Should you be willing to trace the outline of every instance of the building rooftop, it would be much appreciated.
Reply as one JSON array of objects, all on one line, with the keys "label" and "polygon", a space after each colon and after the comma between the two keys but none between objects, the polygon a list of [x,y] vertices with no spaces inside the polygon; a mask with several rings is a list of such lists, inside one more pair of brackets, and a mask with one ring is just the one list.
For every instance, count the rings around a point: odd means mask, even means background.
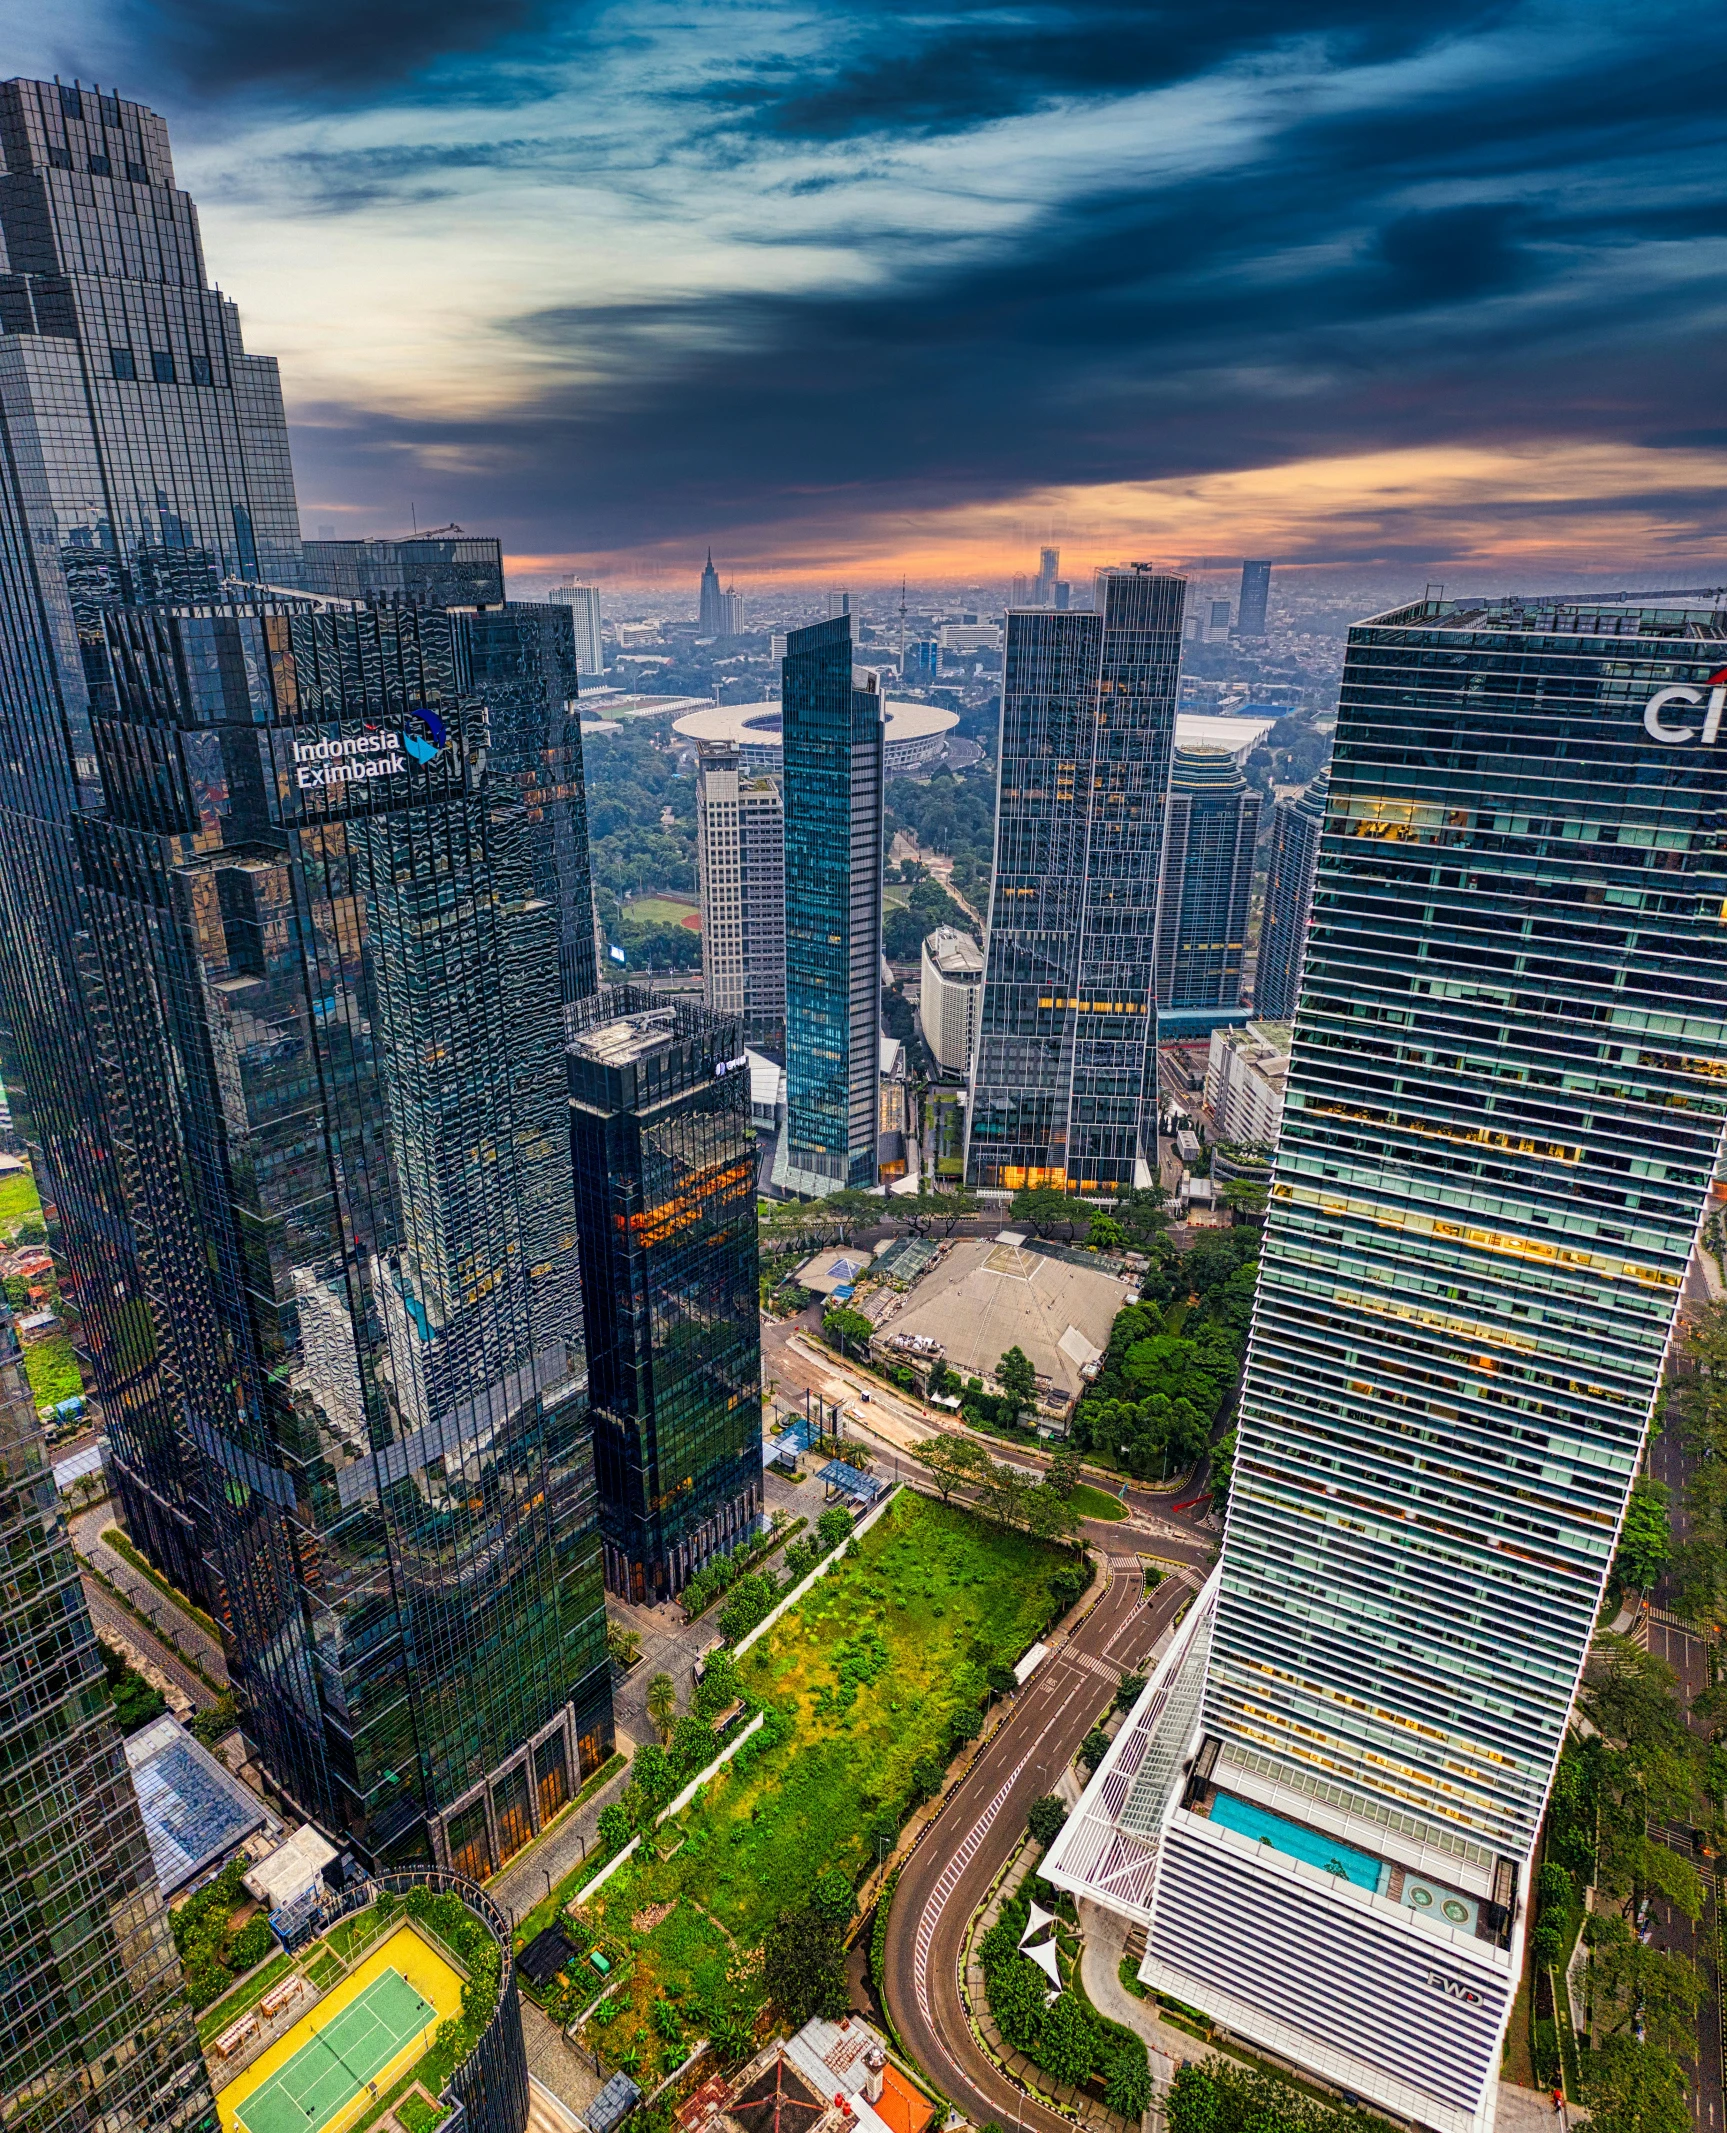
[{"label": "building rooftop", "polygon": [[1239,762],[1244,762],[1284,713],[1262,709],[1246,711],[1240,714],[1178,712],[1175,729],[1175,746],[1182,749],[1212,748],[1225,750]]},{"label": "building rooftop", "polygon": [[1374,627],[1406,625],[1464,630],[1592,636],[1630,636],[1657,639],[1727,640],[1727,586],[1673,590],[1629,591],[1598,595],[1507,595],[1500,598],[1424,599],[1368,619]]},{"label": "building rooftop", "polygon": [[675,1010],[668,1007],[620,1017],[579,1033],[570,1039],[570,1049],[604,1066],[619,1066],[635,1063],[668,1047],[675,1039]]},{"label": "building rooftop", "polygon": [[938,928],[925,939],[924,948],[934,966],[944,977],[980,977],[985,963],[982,950],[972,936],[950,927]]},{"label": "building rooftop", "polygon": [[[673,731],[686,740],[724,742],[761,749],[781,746],[783,738],[781,701],[774,699],[752,703],[703,707],[675,720]],[[949,732],[958,725],[958,714],[937,706],[889,698],[885,703],[885,745],[911,741]]]},{"label": "building rooftop", "polygon": [[163,1715],[126,1739],[124,1746],[145,1828],[159,1889],[165,1898],[236,1849],[252,1833],[264,1827],[277,1837],[282,1829],[260,1799],[171,1716]]}]

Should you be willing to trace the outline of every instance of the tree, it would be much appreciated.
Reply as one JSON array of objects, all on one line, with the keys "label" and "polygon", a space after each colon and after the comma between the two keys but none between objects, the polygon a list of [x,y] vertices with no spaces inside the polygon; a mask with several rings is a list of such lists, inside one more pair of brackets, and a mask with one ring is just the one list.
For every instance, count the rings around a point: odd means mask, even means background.
[{"label": "tree", "polygon": [[1040,1237],[1057,1224],[1064,1225],[1071,1236],[1076,1217],[1074,1201],[1065,1193],[1053,1186],[1020,1187],[1014,1194],[1011,1204],[1011,1218],[1015,1224],[1028,1224]]},{"label": "tree", "polygon": [[1165,1211],[1166,1191],[1160,1184],[1134,1189],[1116,1201],[1114,1214],[1132,1242],[1142,1245],[1148,1244],[1168,1228],[1169,1217]]},{"label": "tree", "polygon": [[648,1716],[660,1735],[662,1746],[669,1745],[673,1722],[677,1714],[678,1700],[676,1685],[669,1672],[662,1671],[655,1674],[648,1685],[646,1703]]},{"label": "tree", "polygon": [[945,1190],[933,1185],[927,1177],[921,1177],[917,1194],[895,1198],[890,1204],[892,1211],[921,1235],[934,1231],[943,1236],[950,1236],[964,1217],[976,1212],[979,1204],[977,1196],[961,1187]]},{"label": "tree", "polygon": [[1633,1485],[1612,1569],[1612,1581],[1622,1590],[1650,1591],[1672,1559],[1673,1550],[1669,1518],[1670,1488],[1652,1477],[1640,1477]]},{"label": "tree", "polygon": [[1148,2059],[1143,2042],[1136,2037],[1119,2041],[1106,2060],[1106,2101],[1111,2109],[1131,2121],[1140,2119],[1149,2108],[1153,2091]]},{"label": "tree", "polygon": [[1143,1691],[1147,1678],[1143,1673],[1125,1673],[1117,1690],[1113,1708],[1119,1711],[1127,1711]]},{"label": "tree", "polygon": [[1697,2012],[1705,1987],[1693,1963],[1685,1955],[1645,1946],[1623,1916],[1611,1913],[1590,1916],[1584,1930],[1590,1949],[1589,1991],[1600,2036],[1632,2034],[1658,2049],[1679,2054],[1695,2050]]},{"label": "tree", "polygon": [[1039,2060],[1055,2079],[1079,2088],[1088,2080],[1098,2057],[1098,2028],[1091,2010],[1071,1992],[1064,1992],[1046,2011],[1040,2043]]},{"label": "tree", "polygon": [[[1670,2053],[1618,2036],[1600,2050],[1582,2055],[1582,2099],[1590,2108],[1593,2133],[1692,2133],[1687,2086],[1679,2065]],[[1172,2119],[1172,2133],[1190,2133],[1190,2129],[1175,2129]]]},{"label": "tree", "polygon": [[1121,1222],[1104,1210],[1097,1210],[1091,1215],[1085,1243],[1089,1249],[1106,1252],[1118,1252],[1125,1249],[1128,1243],[1128,1232]]},{"label": "tree", "polygon": [[1085,1737],[1079,1749],[1079,1759],[1089,1774],[1095,1771],[1105,1756],[1110,1745],[1108,1737],[1101,1726],[1094,1726]]},{"label": "tree", "polygon": [[913,1446],[910,1457],[932,1476],[945,1505],[956,1487],[978,1483],[991,1464],[987,1452],[972,1439],[943,1433]]},{"label": "tree", "polygon": [[830,1865],[821,1869],[816,1878],[812,1899],[812,1908],[843,1934],[856,1909],[855,1891],[850,1880],[840,1868]]},{"label": "tree", "polygon": [[619,1849],[633,1833],[630,1812],[620,1799],[607,1804],[598,1818],[597,1831],[598,1842],[602,1851],[609,1854]]},{"label": "tree", "polygon": [[1067,1443],[1053,1455],[1045,1475],[1045,1486],[1064,1499],[1070,1497],[1081,1478],[1081,1454],[1076,1446]]},{"label": "tree", "polygon": [[870,1320],[861,1312],[846,1306],[829,1306],[823,1311],[822,1328],[825,1337],[847,1355],[860,1348],[866,1353],[874,1328]]},{"label": "tree", "polygon": [[628,1628],[608,1617],[606,1623],[605,1637],[608,1657],[620,1666],[627,1667],[633,1663],[638,1653],[642,1639],[641,1632]]},{"label": "tree", "polygon": [[1662,1895],[1694,1920],[1700,1915],[1703,1891],[1695,1868],[1676,1852],[1649,1837],[1650,1824],[1687,1824],[1694,1820],[1702,1773],[1700,1745],[1687,1729],[1673,1670],[1626,1638],[1606,1634],[1596,1640],[1577,1706],[1600,1736],[1594,1754],[1598,1889],[1622,1900],[1627,1915],[1637,1917],[1647,1896]]},{"label": "tree", "polygon": [[841,1926],[814,1904],[796,1912],[784,1912],[769,1930],[763,1946],[763,1980],[769,1996],[794,2029],[818,2015],[834,2020],[845,2013],[849,2000]]},{"label": "tree", "polygon": [[860,1189],[847,1187],[827,1196],[820,1204],[841,1242],[848,1242],[858,1228],[881,1221],[887,1211],[884,1201]]},{"label": "tree", "polygon": [[1044,1483],[1031,1486],[1018,1495],[1014,1514],[1027,1533],[1037,1539],[1058,1540],[1071,1538],[1079,1528],[1079,1514],[1070,1501]]},{"label": "tree", "polygon": [[1224,1205],[1237,1219],[1258,1224],[1264,1220],[1268,1206],[1269,1194],[1267,1185],[1257,1180],[1242,1178],[1227,1180],[1222,1186],[1220,1196]]},{"label": "tree", "polygon": [[1034,1800],[1027,1811],[1027,1826],[1031,1837],[1047,1850],[1064,1825],[1067,1811],[1065,1802],[1057,1795],[1044,1795]]},{"label": "tree", "polygon": [[850,1536],[854,1523],[852,1513],[842,1504],[835,1503],[824,1510],[816,1522],[815,1535],[821,1552],[826,1555]]},{"label": "tree", "polygon": [[1237,1446],[1237,1430],[1232,1428],[1210,1446],[1209,1484],[1213,1508],[1221,1515],[1226,1510],[1233,1480],[1233,1468]]},{"label": "tree", "polygon": [[1017,1343],[1000,1356],[994,1375],[1001,1388],[1021,1405],[1031,1404],[1036,1398],[1036,1371]]},{"label": "tree", "polygon": [[1215,2085],[1207,2069],[1188,2061],[1179,2067],[1170,2086],[1166,2106],[1166,2118],[1170,2133],[1215,2133],[1220,2113],[1220,2102]]}]

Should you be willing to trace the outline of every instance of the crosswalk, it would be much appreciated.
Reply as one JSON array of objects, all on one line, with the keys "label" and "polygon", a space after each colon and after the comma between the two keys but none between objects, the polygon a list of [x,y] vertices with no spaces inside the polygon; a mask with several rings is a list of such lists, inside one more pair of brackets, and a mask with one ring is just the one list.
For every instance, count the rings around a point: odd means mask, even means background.
[{"label": "crosswalk", "polygon": [[927,2025],[934,2026],[929,1990],[929,1954],[935,1932],[948,1900],[1030,1759],[1029,1751],[1014,1768],[950,1860],[932,1890],[919,1925],[914,1950],[914,1981],[919,2007]]}]

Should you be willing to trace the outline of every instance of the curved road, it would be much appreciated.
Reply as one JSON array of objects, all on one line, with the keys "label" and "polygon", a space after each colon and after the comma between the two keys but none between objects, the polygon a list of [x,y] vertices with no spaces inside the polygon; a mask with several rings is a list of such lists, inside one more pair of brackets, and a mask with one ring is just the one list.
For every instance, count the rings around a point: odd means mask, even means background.
[{"label": "curved road", "polygon": [[966,1930],[1001,1865],[1023,1833],[1029,1803],[1049,1791],[1109,1702],[1120,1672],[1138,1671],[1192,1586],[1172,1577],[1147,1598],[1135,1560],[1124,1554],[1112,1563],[1104,1528],[1091,1527],[1109,1579],[1092,1610],[1017,1695],[1015,1708],[901,1871],[889,1914],[884,1973],[884,1992],[899,2037],[929,2077],[976,2125],[1017,2125],[1043,2133],[1073,2133],[1073,2122],[1034,2100],[1000,2071],[971,2033],[960,1992],[960,1961]]}]

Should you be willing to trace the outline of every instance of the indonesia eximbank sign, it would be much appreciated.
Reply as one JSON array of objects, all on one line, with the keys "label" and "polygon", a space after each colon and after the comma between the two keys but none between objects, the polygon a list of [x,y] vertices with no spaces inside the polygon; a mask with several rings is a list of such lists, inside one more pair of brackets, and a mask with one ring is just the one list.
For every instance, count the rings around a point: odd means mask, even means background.
[{"label": "indonesia eximbank sign", "polygon": [[[1664,687],[1650,697],[1643,714],[1643,726],[1652,739],[1670,746],[1698,742],[1705,746],[1716,745],[1727,705],[1727,666],[1713,673],[1702,686],[1679,685]],[[1680,723],[1675,715],[1687,709],[1703,709],[1701,724]]]},{"label": "indonesia eximbank sign", "polygon": [[302,790],[358,784],[407,772],[410,762],[423,767],[434,762],[447,746],[448,730],[441,716],[424,707],[413,707],[400,729],[366,726],[355,732],[295,732],[291,739],[291,761],[294,785]]}]

